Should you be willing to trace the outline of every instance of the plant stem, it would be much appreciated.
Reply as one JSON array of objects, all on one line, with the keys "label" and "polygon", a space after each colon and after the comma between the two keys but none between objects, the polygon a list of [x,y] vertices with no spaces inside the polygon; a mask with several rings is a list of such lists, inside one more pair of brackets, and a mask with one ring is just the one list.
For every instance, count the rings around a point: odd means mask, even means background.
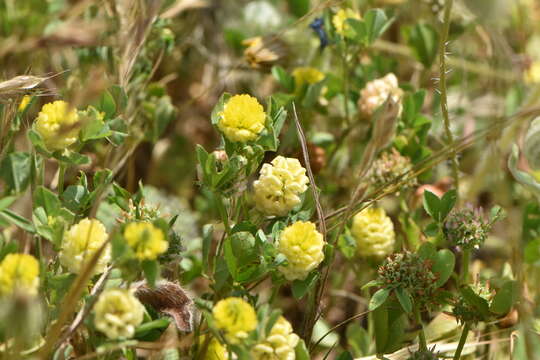
[{"label": "plant stem", "polygon": [[416,321],[420,327],[419,334],[419,346],[420,350],[428,351],[427,345],[427,343],[424,331],[419,309],[417,305],[414,308],[414,313]]},{"label": "plant stem", "polygon": [[60,162],[58,172],[59,170],[58,184],[57,188],[59,197],[63,193],[64,187],[64,183],[65,173],[67,169],[67,167],[65,163],[64,162]]},{"label": "plant stem", "polygon": [[463,331],[462,331],[458,346],[454,355],[453,360],[459,360],[467,338],[468,333],[470,329],[470,325],[467,321],[464,326]]},{"label": "plant stem", "polygon": [[460,280],[460,284],[467,284],[469,279],[468,274],[469,270],[469,266],[471,254],[471,249],[464,249],[463,252],[462,263]]},{"label": "plant stem", "polygon": [[[453,0],[446,0],[444,11],[444,19],[441,32],[439,48],[440,84],[441,106],[441,110],[444,122],[445,133],[447,146],[453,146],[454,139],[450,127],[450,123],[448,109],[446,79],[447,72],[446,61],[446,47],[448,38],[450,23],[450,16],[453,3]],[[456,190],[459,188],[459,171],[456,153],[455,149],[452,153],[452,173]]]}]

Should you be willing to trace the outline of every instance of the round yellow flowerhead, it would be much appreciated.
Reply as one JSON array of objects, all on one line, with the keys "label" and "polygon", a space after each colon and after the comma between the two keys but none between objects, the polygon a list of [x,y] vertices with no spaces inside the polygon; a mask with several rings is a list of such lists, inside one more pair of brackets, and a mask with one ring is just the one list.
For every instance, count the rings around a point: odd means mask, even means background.
[{"label": "round yellow flowerhead", "polygon": [[[207,346],[206,352],[204,356],[203,360],[228,360],[228,355],[226,347],[222,344],[214,337],[212,337],[209,342]],[[202,346],[206,341],[206,334],[200,337],[199,345]]]},{"label": "round yellow flowerhead", "polygon": [[357,243],[357,253],[361,256],[382,258],[392,253],[394,249],[395,239],[394,227],[391,219],[386,214],[383,208],[367,208],[355,215],[353,221],[351,232]]},{"label": "round yellow flowerhead", "polygon": [[35,130],[41,135],[48,150],[52,151],[57,150],[64,149],[76,142],[80,129],[77,123],[79,119],[78,114],[76,109],[70,109],[68,104],[64,101],[56,101],[44,105],[39,113],[35,123]]},{"label": "round yellow flowerhead", "polygon": [[[79,273],[84,267],[87,262],[91,260],[94,255],[108,239],[108,235],[103,224],[97,220],[85,218],[78,223],[74,225],[66,232],[61,246],[60,259],[61,264],[73,273]],[[111,258],[109,244],[102,253],[94,269],[94,274],[98,274],[104,272]]]},{"label": "round yellow flowerhead", "polygon": [[38,262],[33,256],[25,254],[8,254],[2,261],[0,264],[0,296],[4,296],[11,295],[15,293],[23,293],[29,295],[37,295],[39,284],[39,266]]},{"label": "round yellow flowerhead", "polygon": [[280,272],[283,273],[287,280],[304,280],[311,271],[318,267],[324,258],[323,247],[324,249],[324,242],[322,234],[317,231],[315,225],[311,222],[298,221],[284,229],[279,238],[278,247],[278,251],[286,257],[288,264],[279,268]]},{"label": "round yellow flowerhead", "polygon": [[360,94],[359,105],[360,111],[367,116],[371,116],[389,97],[399,105],[399,109],[398,114],[400,114],[402,108],[401,101],[403,94],[403,90],[399,88],[397,78],[392,72],[382,78],[376,79],[366,84],[365,88],[361,90]]},{"label": "round yellow flowerhead", "polygon": [[361,18],[360,14],[349,8],[345,8],[347,9],[342,9],[338,10],[336,14],[333,16],[332,20],[336,33],[342,36],[345,36],[345,32],[349,29],[349,24],[345,23],[347,19],[355,19],[360,20]]},{"label": "round yellow flowerhead", "polygon": [[278,156],[270,164],[266,163],[261,168],[259,179],[254,182],[254,198],[256,206],[259,210],[268,215],[282,216],[286,215],[289,211],[301,202],[300,195],[306,191],[310,179],[305,175],[306,171],[297,159]]},{"label": "round yellow flowerhead", "polygon": [[305,84],[314,84],[319,82],[324,79],[324,74],[317,69],[312,67],[298,67],[293,70],[292,75],[293,75],[296,87],[298,88]]},{"label": "round yellow flowerhead", "polygon": [[228,140],[235,142],[245,142],[257,139],[265,127],[266,115],[262,106],[255,97],[245,94],[232,96],[225,104],[222,112],[219,113],[218,127]]},{"label": "round yellow flowerhead", "polygon": [[291,325],[284,317],[280,317],[272,328],[271,332],[265,340],[255,346],[252,351],[253,359],[258,360],[295,360],[295,348],[299,341],[299,337],[294,333]]},{"label": "round yellow flowerhead", "polygon": [[122,289],[110,289],[105,291],[100,295],[98,300],[95,305],[94,310],[95,315],[94,322],[96,329],[105,334],[109,339],[130,338],[134,335],[136,327],[142,323],[145,311],[144,307],[132,293],[131,291]]},{"label": "round yellow flowerhead", "polygon": [[134,222],[127,225],[124,232],[124,237],[129,246],[133,249],[136,257],[140,260],[154,260],[168,249],[168,244],[162,231],[162,230],[156,227],[152,223],[146,222]]},{"label": "round yellow flowerhead", "polygon": [[249,333],[255,329],[257,325],[257,317],[254,309],[249,303],[242,299],[237,297],[229,297],[218,302],[214,307],[212,312],[217,327],[224,331],[226,339],[231,343],[237,343],[248,337]]}]

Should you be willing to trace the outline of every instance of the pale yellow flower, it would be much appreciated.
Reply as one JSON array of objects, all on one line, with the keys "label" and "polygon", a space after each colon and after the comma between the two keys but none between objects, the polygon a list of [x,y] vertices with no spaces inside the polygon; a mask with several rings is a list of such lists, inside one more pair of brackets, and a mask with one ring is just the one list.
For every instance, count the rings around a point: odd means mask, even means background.
[{"label": "pale yellow flower", "polygon": [[224,331],[225,336],[229,342],[236,343],[248,337],[249,333],[257,327],[257,317],[254,309],[249,303],[242,299],[237,297],[229,297],[218,302],[214,307],[212,312],[217,327]]},{"label": "pale yellow flower", "polygon": [[536,61],[531,64],[531,66],[525,71],[524,76],[524,78],[525,82],[530,84],[535,83],[540,83],[540,61]]},{"label": "pale yellow flower", "polygon": [[225,104],[222,112],[218,113],[220,118],[217,125],[218,127],[228,140],[235,142],[245,142],[257,139],[265,127],[266,115],[262,106],[255,98],[246,94],[232,96]]},{"label": "pale yellow flower", "polygon": [[360,14],[349,8],[345,8],[347,9],[342,9],[338,10],[336,14],[333,16],[332,20],[336,33],[342,36],[345,36],[345,32],[348,30],[350,25],[346,23],[346,19],[353,19],[360,20],[361,18]]},{"label": "pale yellow flower", "polygon": [[32,96],[26,95],[21,99],[20,105],[19,103],[18,110],[19,112],[23,112],[26,108],[30,102]]},{"label": "pale yellow flower", "polygon": [[42,137],[47,148],[52,151],[57,150],[64,149],[76,142],[80,129],[77,123],[79,119],[79,117],[76,109],[70,109],[68,104],[64,101],[56,101],[44,105],[39,113],[35,123],[35,129]]},{"label": "pale yellow flower", "polygon": [[299,88],[305,84],[309,84],[309,85],[317,83],[324,79],[325,75],[317,69],[312,67],[298,67],[293,70],[292,74],[294,78],[296,87]]},{"label": "pale yellow flower", "polygon": [[270,164],[266,163],[261,168],[259,179],[254,182],[254,198],[256,206],[259,210],[268,215],[284,216],[297,205],[301,202],[300,195],[306,191],[310,179],[305,175],[306,171],[297,159],[278,156]]},{"label": "pale yellow flower", "polygon": [[0,264],[0,296],[10,295],[17,292],[32,295],[37,295],[39,284],[39,263],[33,256],[25,254],[7,254]]},{"label": "pale yellow flower", "polygon": [[[212,337],[209,342],[203,360],[225,360],[229,359],[226,347],[217,340],[216,338]],[[199,345],[201,346],[205,343],[206,339],[206,334],[200,337]]]},{"label": "pale yellow flower", "polygon": [[[59,256],[61,264],[73,273],[79,273],[87,263],[108,239],[108,235],[103,224],[97,220],[85,218],[78,223],[72,226],[65,234],[62,242],[60,256]],[[102,253],[94,269],[94,274],[102,273],[105,269],[111,258],[109,244]]]},{"label": "pale yellow flower", "polygon": [[162,230],[156,227],[152,223],[146,222],[134,222],[127,225],[124,232],[124,237],[129,246],[133,249],[136,257],[140,260],[154,260],[168,249],[168,242],[166,241]]},{"label": "pale yellow flower", "polygon": [[130,290],[118,289],[110,289],[104,291],[99,297],[95,305],[94,310],[95,315],[94,322],[96,329],[105,334],[110,339],[129,338],[133,337],[136,327],[142,323],[145,310],[143,306]]},{"label": "pale yellow flower", "polygon": [[360,110],[364,115],[371,116],[389,97],[398,104],[399,108],[398,114],[401,114],[402,108],[402,104],[403,90],[399,88],[397,78],[392,72],[382,78],[376,79],[367,83],[360,93],[360,98],[358,102]]},{"label": "pale yellow flower", "polygon": [[288,265],[279,267],[280,272],[284,275],[287,280],[304,280],[311,271],[318,267],[324,258],[323,248],[325,243],[322,234],[316,230],[315,224],[308,222],[298,221],[283,230],[279,238],[278,245],[278,251],[286,257]]},{"label": "pale yellow flower", "polygon": [[357,243],[357,253],[361,256],[382,258],[392,253],[394,249],[395,239],[394,227],[391,219],[386,214],[383,208],[367,208],[355,215],[353,221],[351,232]]},{"label": "pale yellow flower", "polygon": [[291,325],[284,317],[280,317],[274,325],[268,337],[262,342],[253,347],[252,351],[253,359],[258,360],[295,360],[295,348],[299,341],[299,337],[294,333]]}]

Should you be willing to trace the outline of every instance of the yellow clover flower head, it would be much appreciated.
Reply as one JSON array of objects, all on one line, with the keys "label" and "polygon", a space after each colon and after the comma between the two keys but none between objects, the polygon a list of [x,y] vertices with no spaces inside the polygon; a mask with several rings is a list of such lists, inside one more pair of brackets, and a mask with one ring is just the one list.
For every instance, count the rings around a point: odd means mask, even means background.
[{"label": "yellow clover flower head", "polygon": [[357,243],[357,253],[361,256],[382,258],[392,253],[394,249],[395,239],[394,227],[391,219],[386,214],[383,208],[374,208],[370,207],[360,212],[354,216],[351,232]]},{"label": "yellow clover flower head", "polygon": [[124,237],[129,246],[133,249],[136,257],[140,260],[154,260],[168,249],[168,243],[166,240],[162,230],[158,228],[149,222],[134,222],[127,225],[124,232]]},{"label": "yellow clover flower head", "polygon": [[47,148],[52,151],[66,148],[76,142],[80,130],[77,124],[79,117],[76,109],[70,109],[69,105],[64,101],[59,100],[44,105],[39,113],[35,123],[35,129],[42,137]]},{"label": "yellow clover flower head", "polygon": [[142,323],[145,311],[144,307],[132,293],[131,291],[122,289],[110,289],[103,292],[99,297],[95,305],[94,310],[95,315],[94,322],[96,329],[105,334],[109,339],[130,338],[134,335],[136,327]]},{"label": "yellow clover flower head", "polygon": [[298,67],[293,70],[292,75],[293,75],[296,87],[298,88],[305,84],[314,84],[319,82],[324,79],[324,74],[316,68],[310,67]]},{"label": "yellow clover flower head", "polygon": [[294,333],[291,325],[284,317],[280,317],[272,328],[272,329],[268,337],[262,342],[253,347],[252,353],[255,360],[295,360],[295,349],[299,341],[299,337]]},{"label": "yellow clover flower head", "polygon": [[293,158],[286,158],[282,156],[278,156],[270,164],[266,163],[261,168],[259,179],[254,182],[254,198],[256,206],[259,210],[268,215],[282,216],[286,215],[289,211],[301,202],[300,195],[306,191],[310,179],[305,175],[306,171],[297,159]]},{"label": "yellow clover flower head", "polygon": [[345,36],[345,32],[349,29],[349,24],[345,23],[347,19],[355,19],[360,20],[361,18],[360,14],[349,8],[345,8],[347,9],[342,9],[338,10],[336,14],[333,16],[332,20],[336,33],[342,36]]},{"label": "yellow clover flower head", "polygon": [[279,238],[278,247],[278,251],[286,257],[288,264],[279,268],[287,280],[304,280],[311,271],[318,267],[324,258],[323,247],[324,249],[324,240],[322,234],[317,231],[314,223],[308,222],[298,221],[284,229]]},{"label": "yellow clover flower head", "polygon": [[265,127],[266,115],[262,106],[255,97],[245,94],[232,96],[225,104],[222,112],[219,113],[219,120],[217,125],[228,140],[235,142],[245,142],[257,139]]},{"label": "yellow clover flower head", "polygon": [[27,294],[28,295],[37,295],[39,284],[39,263],[33,256],[26,254],[8,254],[2,261],[0,264],[0,296],[7,296],[18,292]]},{"label": "yellow clover flower head", "polygon": [[255,329],[257,325],[257,317],[254,309],[249,303],[242,299],[237,297],[229,297],[218,302],[215,305],[212,312],[216,325],[219,329],[223,330],[228,341],[232,343],[237,343],[248,337],[249,333]]},{"label": "yellow clover flower head", "polygon": [[[61,247],[61,251],[59,256],[61,264],[73,273],[79,273],[84,267],[87,262],[91,260],[94,255],[109,238],[104,225],[99,220],[85,218],[78,223],[72,226],[65,234]],[[111,258],[109,244],[102,253],[94,269],[94,274],[98,274],[104,272]]]},{"label": "yellow clover flower head", "polygon": [[403,94],[403,90],[399,88],[397,77],[392,73],[390,73],[385,76],[367,83],[364,89],[362,89],[360,93],[359,106],[360,110],[364,115],[371,116],[380,106],[384,104],[388,97],[391,97],[394,102],[398,103],[399,107],[398,114],[401,114],[402,108],[401,102]]},{"label": "yellow clover flower head", "polygon": [[[228,355],[226,347],[222,344],[214,337],[212,337],[209,342],[203,360],[228,360]],[[206,334],[200,337],[199,345],[202,346],[206,341]]]}]

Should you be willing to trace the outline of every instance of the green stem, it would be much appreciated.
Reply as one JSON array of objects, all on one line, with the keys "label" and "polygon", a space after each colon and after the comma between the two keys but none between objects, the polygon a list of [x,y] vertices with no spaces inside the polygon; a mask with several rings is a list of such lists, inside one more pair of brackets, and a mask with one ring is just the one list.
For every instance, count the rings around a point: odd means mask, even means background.
[{"label": "green stem", "polygon": [[462,262],[461,271],[460,282],[462,285],[468,283],[469,279],[468,272],[469,274],[469,266],[471,254],[471,249],[464,249],[463,252]]},{"label": "green stem", "polygon": [[65,163],[64,162],[60,162],[59,165],[59,170],[58,185],[57,187],[58,191],[58,195],[60,195],[63,193],[64,187],[64,183],[65,173],[67,169],[67,167]]},{"label": "green stem", "polygon": [[469,323],[465,323],[459,342],[458,346],[454,355],[453,360],[459,360],[461,356],[462,351],[466,342],[467,336],[470,329],[470,325]]},{"label": "green stem", "polygon": [[[450,25],[450,16],[453,3],[453,0],[446,0],[444,11],[444,20],[441,32],[439,48],[439,59],[440,81],[441,109],[444,125],[447,146],[453,146],[454,139],[450,127],[447,98],[447,82],[446,76],[447,72],[446,61],[446,49]],[[452,153],[452,176],[453,174],[455,188],[459,189],[459,172],[457,159],[455,150]]]},{"label": "green stem", "polygon": [[421,319],[420,312],[418,306],[414,306],[414,313],[416,321],[420,327],[419,334],[419,346],[420,350],[426,351],[428,350],[427,343],[424,331],[423,324]]}]

